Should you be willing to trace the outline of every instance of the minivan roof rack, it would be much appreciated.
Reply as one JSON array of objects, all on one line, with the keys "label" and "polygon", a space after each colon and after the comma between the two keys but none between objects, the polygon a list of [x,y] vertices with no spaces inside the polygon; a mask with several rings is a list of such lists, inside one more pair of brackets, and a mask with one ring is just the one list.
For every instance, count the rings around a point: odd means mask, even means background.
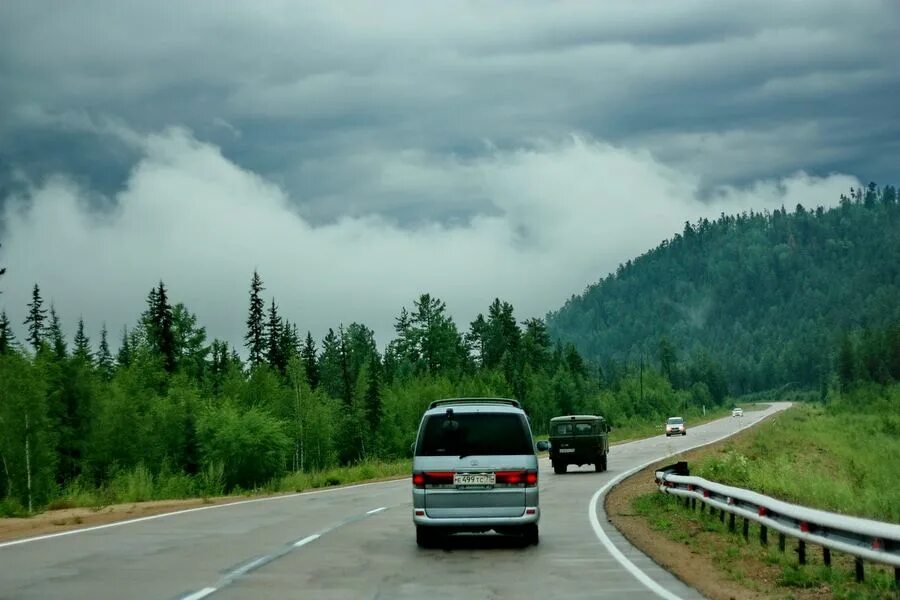
[{"label": "minivan roof rack", "polygon": [[521,405],[519,401],[511,399],[499,398],[451,398],[432,401],[429,405],[429,409],[448,404],[498,404],[509,405],[517,408],[521,408]]}]

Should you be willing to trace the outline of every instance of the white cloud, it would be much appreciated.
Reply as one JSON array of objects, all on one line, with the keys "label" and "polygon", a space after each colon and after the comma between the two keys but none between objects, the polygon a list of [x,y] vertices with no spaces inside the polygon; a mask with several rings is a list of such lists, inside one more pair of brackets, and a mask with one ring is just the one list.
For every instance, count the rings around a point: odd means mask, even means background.
[{"label": "white cloud", "polygon": [[330,224],[314,226],[295,211],[295,204],[283,189],[226,159],[217,147],[199,141],[180,128],[144,137],[143,154],[109,212],[98,213],[87,206],[92,192],[61,178],[49,179],[6,207],[1,261],[9,267],[0,301],[14,322],[21,324],[33,282],[40,283],[46,299],[52,299],[70,332],[80,314],[95,333],[104,319],[112,332],[135,320],[149,288],[160,278],[166,282],[175,301],[182,301],[199,316],[211,334],[241,346],[250,274],[256,267],[287,317],[320,338],[327,328],[358,320],[374,328],[382,343],[392,336],[392,322],[401,307],[425,291],[444,299],[462,328],[496,296],[512,301],[519,317],[540,316],[617,266],[680,230],[684,221],[726,212],[796,205],[832,204],[856,179],[839,175],[819,179],[800,174],[780,182],[764,181],[741,191],[723,186],[713,204],[697,201],[699,177],[661,164],[645,151],[630,150],[583,138],[538,143],[515,150],[497,150],[482,158],[469,160],[417,152],[368,156],[367,179],[353,183],[354,193],[362,195],[394,194],[442,205],[461,196],[479,198],[483,208],[468,221],[454,226],[428,220],[406,228],[372,214],[348,215]]}]

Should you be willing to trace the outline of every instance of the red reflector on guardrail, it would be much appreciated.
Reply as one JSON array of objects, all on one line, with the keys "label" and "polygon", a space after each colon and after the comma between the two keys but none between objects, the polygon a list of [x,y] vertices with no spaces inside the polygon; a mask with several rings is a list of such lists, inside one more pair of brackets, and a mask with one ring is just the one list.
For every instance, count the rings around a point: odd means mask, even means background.
[{"label": "red reflector on guardrail", "polygon": [[759,506],[758,509],[758,516],[766,516],[767,511],[765,507],[761,506]]},{"label": "red reflector on guardrail", "polygon": [[703,496],[704,498],[708,498],[710,497],[710,493],[709,491],[704,489],[703,492]]},{"label": "red reflector on guardrail", "polygon": [[799,525],[799,528],[801,532],[805,533],[809,533],[810,529],[810,525],[806,522],[802,522],[802,520]]},{"label": "red reflector on guardrail", "polygon": [[874,538],[872,544],[872,549],[875,550],[881,550],[882,548],[882,541],[878,538]]}]

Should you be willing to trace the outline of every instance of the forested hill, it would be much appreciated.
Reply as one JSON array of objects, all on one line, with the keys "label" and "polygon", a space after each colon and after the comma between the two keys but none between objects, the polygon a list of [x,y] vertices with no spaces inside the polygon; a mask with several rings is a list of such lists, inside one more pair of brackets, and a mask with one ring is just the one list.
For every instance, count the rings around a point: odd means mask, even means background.
[{"label": "forested hill", "polygon": [[572,341],[585,357],[609,368],[620,362],[652,361],[668,371],[692,354],[705,352],[725,370],[732,392],[747,392],[795,382],[804,386],[818,385],[834,364],[834,352],[844,334],[867,335],[867,330],[878,331],[900,319],[900,207],[894,186],[877,187],[872,183],[864,190],[852,190],[835,208],[810,210],[799,205],[793,210],[743,214],[685,224],[684,231],[632,261],[565,303],[561,309],[547,316],[548,328],[555,337]]}]

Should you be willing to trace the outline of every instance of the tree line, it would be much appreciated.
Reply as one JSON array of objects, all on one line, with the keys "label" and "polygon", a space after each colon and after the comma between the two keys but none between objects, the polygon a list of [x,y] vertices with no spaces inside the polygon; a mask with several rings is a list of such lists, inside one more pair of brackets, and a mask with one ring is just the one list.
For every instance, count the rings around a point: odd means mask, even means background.
[{"label": "tree line", "polygon": [[824,384],[836,367],[837,349],[846,332],[883,329],[900,319],[900,208],[896,187],[871,185],[841,195],[838,207],[809,209],[799,204],[794,209],[744,213],[685,223],[684,230],[638,258],[632,259],[545,318],[552,336],[573,342],[586,359],[604,364],[634,360],[655,354],[662,343],[673,358],[705,353],[720,366],[729,390],[738,395],[788,384],[813,390]]},{"label": "tree line", "polygon": [[73,339],[67,339],[55,306],[45,303],[40,286],[35,283],[27,310],[24,339],[18,341],[4,310],[0,313],[0,500],[35,509],[74,489],[99,488],[137,471],[193,489],[224,491],[253,488],[291,472],[320,470],[361,461],[406,458],[423,410],[435,398],[459,396],[503,396],[521,399],[536,433],[544,432],[551,416],[584,411],[605,414],[616,425],[661,418],[672,411],[724,403],[725,392],[717,366],[705,355],[683,365],[670,356],[664,365],[620,363],[606,370],[585,361],[574,345],[552,340],[542,319],[517,320],[512,304],[496,299],[464,329],[459,329],[442,300],[423,293],[395,318],[395,337],[380,350],[372,329],[358,322],[332,328],[318,341],[288,318],[275,298],[267,298],[261,276],[254,271],[250,283],[243,355],[223,339],[211,339],[192,310],[175,300],[162,280],[148,291],[145,307],[134,323],[117,334],[117,351],[111,351],[110,333],[102,323],[96,343],[90,338],[87,325],[79,318]]}]

